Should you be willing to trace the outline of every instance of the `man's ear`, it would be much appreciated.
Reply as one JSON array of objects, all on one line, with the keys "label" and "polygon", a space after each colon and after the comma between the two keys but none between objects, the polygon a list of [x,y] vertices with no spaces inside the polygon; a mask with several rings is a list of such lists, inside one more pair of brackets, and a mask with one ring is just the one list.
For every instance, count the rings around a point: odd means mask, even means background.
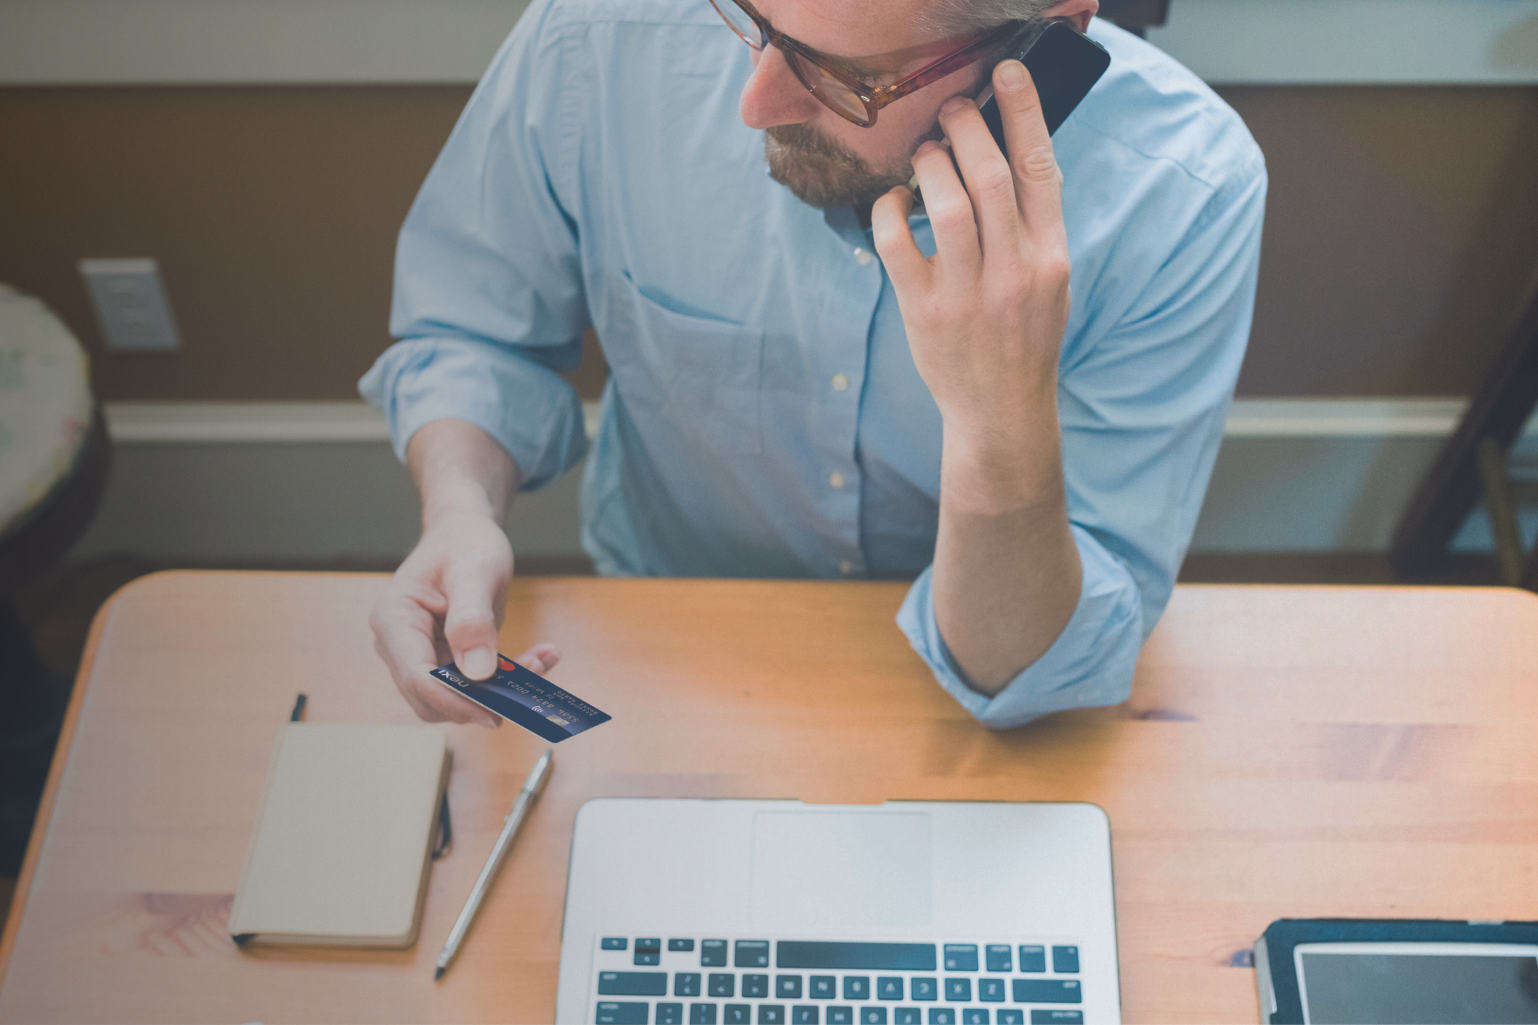
[{"label": "man's ear", "polygon": [[1081,33],[1087,31],[1090,20],[1098,12],[1099,0],[1063,0],[1044,12],[1044,16],[1056,19],[1060,18],[1067,20]]}]

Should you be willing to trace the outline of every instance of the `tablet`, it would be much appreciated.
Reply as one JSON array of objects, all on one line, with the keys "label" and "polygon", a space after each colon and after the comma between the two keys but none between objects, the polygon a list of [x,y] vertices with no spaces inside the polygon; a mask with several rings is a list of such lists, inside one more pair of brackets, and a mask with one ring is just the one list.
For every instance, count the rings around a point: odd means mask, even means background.
[{"label": "tablet", "polygon": [[1275,921],[1255,946],[1255,967],[1263,1022],[1315,1025],[1506,1023],[1538,1023],[1538,923],[1422,920],[1323,920]]}]

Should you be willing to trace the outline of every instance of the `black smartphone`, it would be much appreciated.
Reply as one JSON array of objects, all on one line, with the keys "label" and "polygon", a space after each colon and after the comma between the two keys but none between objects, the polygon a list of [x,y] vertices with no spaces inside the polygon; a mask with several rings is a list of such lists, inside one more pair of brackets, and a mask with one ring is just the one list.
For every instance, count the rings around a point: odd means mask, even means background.
[{"label": "black smartphone", "polygon": [[[1024,39],[1018,49],[1003,58],[1020,60],[1030,72],[1039,96],[1049,136],[1058,129],[1106,71],[1110,63],[1110,55],[1102,46],[1066,23],[1054,21]],[[989,83],[976,99],[984,119],[1001,150],[1007,154],[1002,119],[994,98],[990,75]]]},{"label": "black smartphone", "polygon": [[[1025,35],[1014,51],[1000,59],[1019,59],[1030,71],[1040,99],[1045,123],[1050,136],[1059,128],[1108,68],[1111,56],[1102,46],[1064,22],[1052,21]],[[988,83],[974,99],[1001,152],[1008,153],[1001,115],[994,97],[990,71]],[[908,183],[918,205],[924,203],[916,173]],[[949,147],[949,139],[942,142]]]}]

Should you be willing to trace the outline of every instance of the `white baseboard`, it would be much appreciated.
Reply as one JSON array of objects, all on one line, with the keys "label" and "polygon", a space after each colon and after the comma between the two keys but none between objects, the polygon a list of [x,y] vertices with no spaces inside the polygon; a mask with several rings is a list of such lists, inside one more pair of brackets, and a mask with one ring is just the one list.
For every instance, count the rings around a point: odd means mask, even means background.
[{"label": "white baseboard", "polygon": [[[337,403],[107,403],[105,411],[114,446],[113,472],[103,509],[74,554],[81,557],[121,552],[161,560],[253,562],[340,559],[381,561],[400,558],[416,540],[419,513],[411,482],[392,454],[382,416],[362,402]],[[1235,402],[1193,544],[1193,551],[1384,551],[1403,507],[1463,412],[1463,399],[1249,399]],[[539,493],[519,497],[507,523],[516,551],[532,556],[579,556],[578,476],[574,471]],[[1488,550],[1490,535],[1482,513],[1476,512],[1457,540],[1461,550]],[[1530,424],[1513,462],[1538,468],[1538,438]],[[585,406],[590,432],[596,424],[597,403]],[[1538,516],[1533,517],[1528,534],[1538,533]]]},{"label": "white baseboard", "polygon": [[[105,403],[105,412],[111,437],[118,443],[307,443],[389,441],[389,433],[381,412],[362,401],[265,403],[129,402]],[[1372,398],[1311,398],[1235,399],[1225,426],[1225,438],[1396,437],[1445,437],[1453,432],[1466,407],[1466,400],[1456,397],[1390,399]],[[596,432],[600,403],[591,400],[582,404],[589,437]],[[1538,432],[1537,422],[1528,426],[1529,433]]]},{"label": "white baseboard", "polygon": [[111,439],[118,444],[170,443],[197,444],[370,442],[389,441],[388,427],[380,411],[361,401],[338,402],[243,403],[231,402],[105,402],[104,412]]},{"label": "white baseboard", "polygon": [[[334,402],[107,402],[103,407],[111,440],[121,444],[158,443],[204,444],[277,443],[337,443],[390,441],[389,431],[381,411],[362,401]],[[591,400],[582,404],[588,436],[595,435],[600,403]]]}]

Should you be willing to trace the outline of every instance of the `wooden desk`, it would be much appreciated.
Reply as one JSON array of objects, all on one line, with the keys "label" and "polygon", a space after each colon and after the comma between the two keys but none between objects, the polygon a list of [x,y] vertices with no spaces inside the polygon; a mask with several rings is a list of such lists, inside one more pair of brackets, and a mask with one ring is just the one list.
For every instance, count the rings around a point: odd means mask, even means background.
[{"label": "wooden desk", "polygon": [[313,721],[412,722],[374,654],[364,616],[384,577],[174,572],[131,583],[98,617],[38,833],[1,946],[0,1021],[548,1021],[553,1015],[566,860],[574,812],[598,795],[793,797],[814,801],[876,802],[888,798],[1094,801],[1108,810],[1113,828],[1125,1021],[1256,1021],[1252,971],[1236,965],[1270,920],[1294,915],[1538,918],[1538,599],[1511,589],[1182,587],[1144,653],[1132,701],[1124,707],[1068,713],[1008,734],[982,730],[936,687],[891,621],[904,589],[890,584],[544,579],[518,581],[511,598],[502,650],[549,638],[566,652],[556,678],[614,715],[614,723],[559,748],[555,771],[454,969],[435,987],[431,963],[541,742],[517,729],[453,728],[456,849],[434,869],[419,946],[406,952],[236,950],[224,928],[275,733],[299,690],[308,692]]}]

